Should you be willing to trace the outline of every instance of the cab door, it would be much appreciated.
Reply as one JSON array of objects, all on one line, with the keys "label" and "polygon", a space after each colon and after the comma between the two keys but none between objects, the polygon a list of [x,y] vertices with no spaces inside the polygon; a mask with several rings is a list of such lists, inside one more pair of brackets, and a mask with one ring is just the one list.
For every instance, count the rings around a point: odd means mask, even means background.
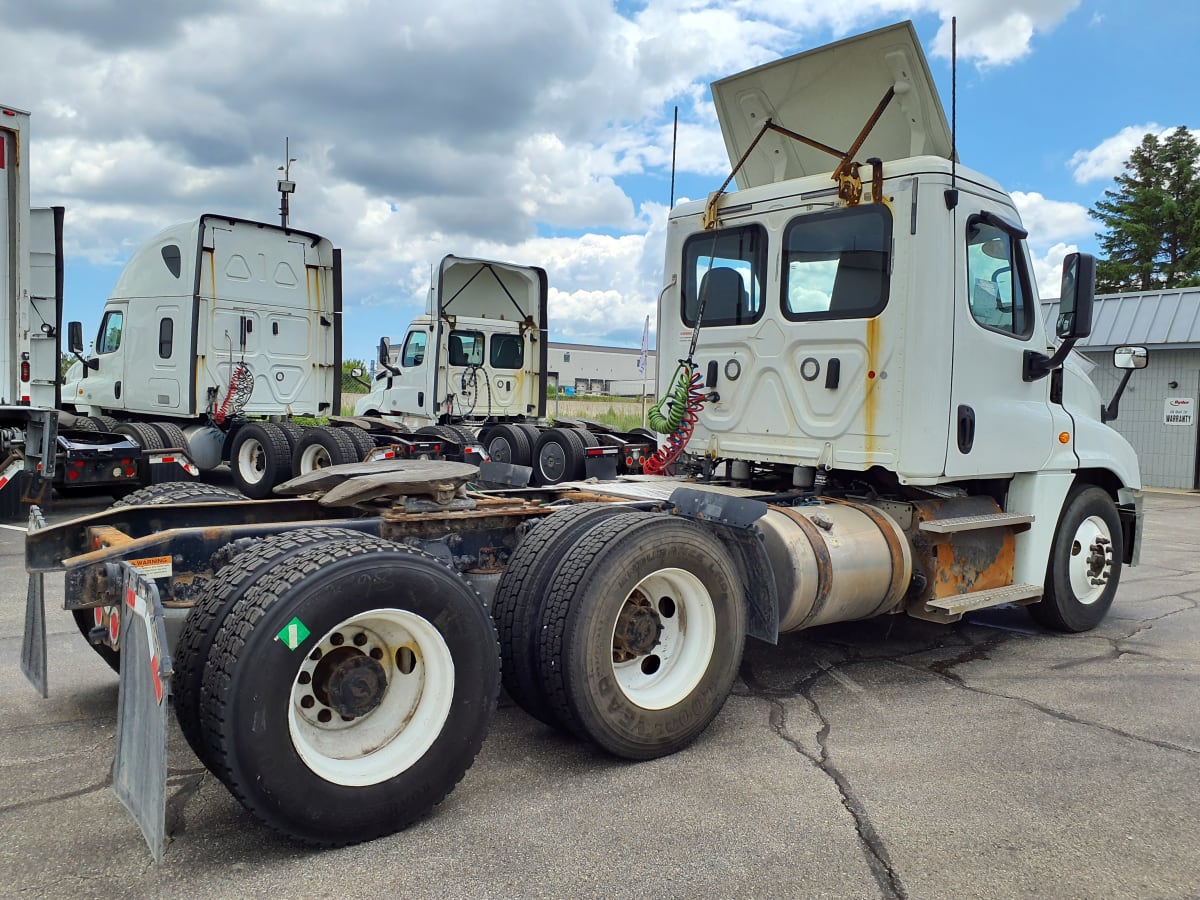
[{"label": "cab door", "polygon": [[129,322],[128,305],[124,302],[110,302],[107,306],[98,331],[93,355],[89,360],[95,368],[85,367],[85,377],[78,383],[77,394],[73,401],[76,405],[102,408],[108,410],[126,409],[126,388],[125,381],[127,333]]},{"label": "cab door", "polygon": [[1049,400],[1050,379],[1023,381],[1024,355],[1027,350],[1046,351],[1044,332],[1037,318],[1038,303],[1024,241],[1025,232],[1011,220],[1012,211],[996,208],[965,192],[957,216],[958,260],[955,299],[950,425],[945,471],[951,477],[985,477],[1040,470],[1051,455],[1055,427]]}]

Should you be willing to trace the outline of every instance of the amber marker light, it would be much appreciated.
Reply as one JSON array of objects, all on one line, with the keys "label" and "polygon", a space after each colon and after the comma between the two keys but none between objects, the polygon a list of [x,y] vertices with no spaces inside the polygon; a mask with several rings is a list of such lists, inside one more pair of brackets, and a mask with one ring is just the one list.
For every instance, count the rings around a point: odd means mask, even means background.
[{"label": "amber marker light", "polygon": [[1070,442],[1070,434],[1064,431],[1059,434],[1058,437],[1059,442],[1064,445]]}]

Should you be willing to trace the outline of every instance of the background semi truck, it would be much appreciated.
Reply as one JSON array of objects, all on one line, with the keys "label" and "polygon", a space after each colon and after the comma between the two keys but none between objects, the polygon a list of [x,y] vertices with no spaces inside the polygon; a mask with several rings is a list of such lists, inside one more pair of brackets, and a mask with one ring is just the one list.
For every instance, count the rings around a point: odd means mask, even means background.
[{"label": "background semi truck", "polygon": [[362,426],[378,431],[402,429],[455,442],[479,442],[491,460],[529,468],[534,482],[544,486],[604,472],[638,472],[656,438],[650,432],[623,433],[594,422],[559,420],[552,426],[546,421],[548,321],[548,282],[544,269],[489,260],[446,256],[440,264],[425,313],[408,324],[398,357],[386,337],[380,340],[375,384],[365,383],[370,392],[356,401],[354,413]]},{"label": "background semi truck", "polygon": [[0,322],[4,326],[0,344],[0,519],[19,515],[22,499],[48,503],[50,488],[107,488],[118,491],[134,488],[149,477],[149,466],[167,460],[166,454],[143,454],[141,447],[124,436],[103,434],[104,423],[92,419],[58,415],[60,396],[59,365],[63,291],[63,208],[30,208],[28,161],[29,113],[0,105]]},{"label": "background semi truck", "polygon": [[180,446],[203,472],[228,460],[236,485],[250,497],[266,496],[275,483],[291,475],[293,455],[313,456],[309,448],[322,442],[348,446],[346,462],[362,456],[343,436],[316,429],[306,430],[287,421],[291,416],[327,416],[339,412],[341,381],[341,320],[340,254],[326,238],[304,231],[207,213],[196,220],[169,227],[138,248],[125,266],[108,298],[93,346],[85,358],[79,324],[70,325],[70,348],[79,358],[69,371],[62,392],[63,407],[82,415],[111,417],[114,429],[128,434],[143,447]]},{"label": "background semi truck", "polygon": [[[659,369],[663,437],[650,468],[661,473],[519,490],[474,491],[490,464],[414,461],[327,468],[280,487],[289,498],[248,504],[210,487],[205,498],[162,484],[108,513],[31,531],[25,670],[39,687],[47,685],[40,587],[44,572],[66,571],[66,608],[96,611],[98,648],[122,668],[115,783],[157,853],[163,849],[166,699],[198,756],[261,821],[303,842],[328,846],[400,829],[439,801],[461,778],[481,745],[501,682],[528,713],[624,759],[660,758],[693,742],[722,708],[736,675],[746,636],[774,643],[782,632],[899,613],[948,624],[989,605],[1024,604],[1042,626],[1068,632],[1092,629],[1112,605],[1124,566],[1137,563],[1141,527],[1140,476],[1131,446],[1104,422],[1101,398],[1069,351],[1090,328],[1093,259],[1076,253],[1065,260],[1057,335],[1046,334],[1018,212],[999,184],[953,160],[952,139],[912,25],[906,22],[743,73],[712,87],[738,190],[671,211],[659,314],[660,358],[680,358],[678,370]],[[1114,361],[1128,370],[1146,365],[1144,348],[1121,347]]]}]

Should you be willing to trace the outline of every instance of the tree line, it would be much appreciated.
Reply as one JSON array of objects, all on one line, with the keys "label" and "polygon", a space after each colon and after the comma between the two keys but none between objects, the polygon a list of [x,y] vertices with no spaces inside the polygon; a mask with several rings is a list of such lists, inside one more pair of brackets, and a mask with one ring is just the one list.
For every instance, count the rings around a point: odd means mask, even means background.
[{"label": "tree line", "polygon": [[1124,171],[1115,178],[1115,188],[1109,189],[1089,212],[1106,230],[1096,235],[1103,257],[1097,261],[1097,293],[1157,290],[1200,285],[1200,141],[1182,125],[1164,137],[1147,133],[1124,164]]}]

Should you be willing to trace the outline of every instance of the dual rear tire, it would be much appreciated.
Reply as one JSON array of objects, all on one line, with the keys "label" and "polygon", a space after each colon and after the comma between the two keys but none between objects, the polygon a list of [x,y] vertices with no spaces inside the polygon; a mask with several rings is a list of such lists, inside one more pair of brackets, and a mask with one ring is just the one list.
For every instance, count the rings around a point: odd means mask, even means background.
[{"label": "dual rear tire", "polygon": [[532,562],[522,567],[510,565],[502,579],[492,613],[498,617],[506,684],[515,701],[537,718],[548,721],[624,759],[650,759],[673,753],[693,742],[717,715],[729,694],[740,663],[747,628],[742,582],[727,549],[711,532],[688,520],[641,512],[604,513],[594,510],[574,512],[575,520],[554,524],[554,516],[530,532]]}]

